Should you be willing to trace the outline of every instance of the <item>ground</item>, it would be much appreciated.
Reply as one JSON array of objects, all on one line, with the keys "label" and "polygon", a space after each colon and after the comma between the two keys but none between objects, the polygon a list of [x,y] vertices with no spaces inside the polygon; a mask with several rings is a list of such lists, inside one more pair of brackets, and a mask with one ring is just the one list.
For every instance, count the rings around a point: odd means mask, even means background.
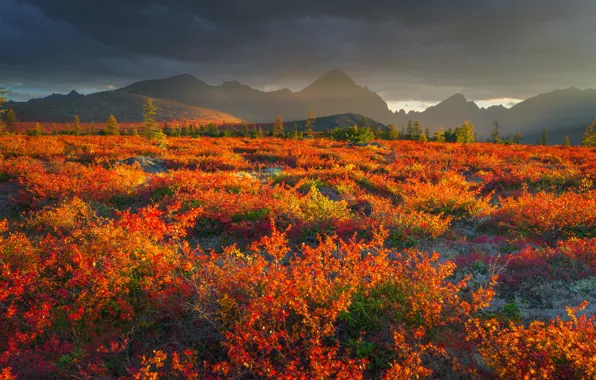
[{"label": "ground", "polygon": [[[417,374],[424,377],[514,376],[549,367],[547,375],[589,377],[593,368],[577,359],[590,344],[544,358],[548,345],[534,351],[527,345],[514,355],[529,355],[513,372],[491,354],[491,347],[509,351],[508,334],[538,334],[537,342],[551,330],[587,338],[595,333],[592,317],[596,310],[596,149],[486,144],[449,144],[400,141],[355,145],[324,139],[168,138],[167,145],[154,146],[140,137],[118,136],[0,136],[0,219],[4,219],[0,248],[0,308],[0,364],[18,376],[67,376],[75,373],[110,377],[160,374],[161,361],[184,377],[189,374],[246,377],[321,373],[323,367],[332,376],[397,377]],[[565,307],[578,307],[584,300],[590,303],[570,314]],[[38,365],[29,368],[23,364],[34,357]],[[498,323],[500,336],[495,336],[490,323]],[[527,326],[529,330],[517,331],[513,326]]]}]

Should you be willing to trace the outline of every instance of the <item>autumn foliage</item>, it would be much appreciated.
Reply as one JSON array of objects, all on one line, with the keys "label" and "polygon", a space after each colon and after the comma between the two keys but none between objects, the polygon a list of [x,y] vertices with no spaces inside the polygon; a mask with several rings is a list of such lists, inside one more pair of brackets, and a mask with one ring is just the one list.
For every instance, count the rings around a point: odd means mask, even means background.
[{"label": "autumn foliage", "polygon": [[[382,146],[351,146],[347,143],[322,139],[168,138],[167,144],[154,144],[136,136],[9,136],[0,140],[0,378],[346,378],[596,378],[594,305],[580,302],[558,307],[555,290],[575,295],[567,300],[596,300],[591,284],[596,283],[596,151],[584,148],[530,147],[483,144],[441,144],[412,141],[384,142]],[[538,315],[546,303],[556,316]]]}]

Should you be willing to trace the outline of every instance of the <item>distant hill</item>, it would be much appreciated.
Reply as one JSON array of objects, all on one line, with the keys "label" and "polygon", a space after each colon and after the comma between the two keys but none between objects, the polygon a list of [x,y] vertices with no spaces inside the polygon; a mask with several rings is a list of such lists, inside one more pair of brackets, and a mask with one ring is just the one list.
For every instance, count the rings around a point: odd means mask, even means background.
[{"label": "distant hill", "polygon": [[[54,94],[44,98],[31,100],[27,102],[8,102],[6,106],[14,109],[20,121],[26,122],[31,121],[64,123],[72,121],[77,113],[83,122],[104,122],[112,113],[120,121],[135,122],[142,121],[142,109],[147,97],[114,91],[107,91],[86,95],[82,95],[73,90],[67,95]],[[234,116],[221,112],[195,106],[167,99],[153,99],[157,109],[157,119],[161,121],[166,120],[190,120],[202,122],[225,122],[240,123],[242,120]]]},{"label": "distant hill", "polygon": [[235,81],[230,81],[214,86],[206,83],[189,74],[138,82],[117,90],[83,96],[75,92],[65,95],[52,95],[43,99],[37,99],[24,103],[10,103],[22,121],[70,121],[77,112],[84,121],[104,121],[111,112],[121,121],[140,121],[142,107],[145,97],[154,98],[159,110],[159,119],[225,120],[234,124],[241,120],[262,124],[271,123],[278,114],[285,120],[304,120],[310,109],[321,123],[327,123],[326,117],[331,116],[327,125],[348,123],[349,114],[365,115],[376,122],[386,124],[393,123],[400,129],[410,120],[419,120],[423,128],[428,127],[434,132],[442,125],[446,128],[456,128],[466,119],[475,125],[478,136],[482,139],[489,136],[495,120],[499,120],[503,137],[520,132],[526,142],[533,143],[544,128],[552,136],[551,143],[560,143],[559,137],[568,135],[572,143],[578,144],[581,140],[583,132],[596,116],[596,90],[571,88],[538,95],[523,101],[510,109],[500,106],[481,108],[461,94],[456,94],[438,104],[420,112],[390,111],[385,101],[377,94],[366,87],[358,85],[347,74],[333,69],[297,93],[286,89],[268,92],[261,91]]},{"label": "distant hill", "polygon": [[[346,114],[341,114],[316,118],[314,125],[313,130],[318,132],[331,130],[335,128],[344,128],[351,127],[355,125],[359,125],[362,123],[373,128],[381,128],[385,129],[387,126],[360,114],[348,113]],[[299,120],[297,121],[285,122],[285,127],[286,131],[290,131],[295,123],[300,130],[304,130],[306,124],[306,120]]]},{"label": "distant hill", "polygon": [[475,126],[478,133],[482,135],[487,134],[490,129],[493,125],[494,120],[499,120],[507,113],[507,109],[502,106],[497,106],[486,109],[478,107],[474,102],[467,100],[463,94],[456,94],[436,105],[429,107],[425,111],[419,112],[397,113],[395,121],[397,125],[404,125],[410,120],[418,120],[424,128],[427,126],[433,131],[438,129],[442,125],[446,128],[454,128],[462,125],[465,120],[472,122]]},{"label": "distant hill", "polygon": [[446,128],[454,128],[462,124],[463,120],[468,120],[475,125],[475,129],[481,139],[488,137],[493,129],[494,121],[498,120],[501,127],[501,136],[510,136],[520,132],[525,143],[535,143],[545,128],[550,136],[549,143],[559,145],[567,134],[573,144],[579,144],[586,128],[596,116],[596,90],[592,89],[580,90],[575,87],[538,95],[525,100],[508,109],[502,106],[495,106],[487,108],[480,108],[473,102],[469,101],[461,94],[457,94],[436,105],[421,112],[397,113],[395,122],[399,125],[403,125],[409,120],[419,120],[422,126],[428,126],[435,131],[441,124]]},{"label": "distant hill", "polygon": [[580,90],[573,87],[567,89],[557,90],[530,98],[514,106],[503,115],[501,122],[504,132],[512,134],[518,131],[529,138],[527,142],[531,143],[536,141],[535,136],[539,136],[544,128],[550,136],[549,143],[554,144],[561,144],[565,135],[569,135],[572,144],[579,144],[586,128],[596,116],[596,90],[592,89]]}]

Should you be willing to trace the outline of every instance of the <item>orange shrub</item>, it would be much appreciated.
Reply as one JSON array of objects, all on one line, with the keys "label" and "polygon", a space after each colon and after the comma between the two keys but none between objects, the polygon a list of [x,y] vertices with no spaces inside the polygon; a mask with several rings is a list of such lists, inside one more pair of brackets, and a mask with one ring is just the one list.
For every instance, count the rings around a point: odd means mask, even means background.
[{"label": "orange shrub", "polygon": [[596,191],[590,191],[586,193],[567,192],[559,195],[545,192],[541,192],[534,195],[525,191],[519,198],[500,198],[501,207],[494,215],[501,220],[500,224],[512,231],[524,235],[543,235],[548,234],[554,237],[562,235],[578,235],[593,236],[596,232]]},{"label": "orange shrub", "polygon": [[478,350],[484,362],[494,374],[500,378],[554,378],[565,379],[596,378],[596,358],[594,354],[596,350],[596,322],[593,316],[589,318],[585,316],[576,317],[575,313],[586,305],[582,305],[579,309],[568,309],[570,321],[564,321],[559,318],[547,323],[538,321],[530,323],[527,327],[511,323],[505,327],[495,320],[482,321],[476,320],[471,325],[471,339],[480,339]]},{"label": "orange shrub", "polygon": [[443,213],[448,214],[460,219],[471,216],[477,216],[484,215],[491,212],[494,208],[489,202],[490,196],[480,196],[480,190],[472,190],[472,185],[466,181],[461,175],[451,174],[440,179],[438,183],[423,182],[418,180],[413,180],[403,185],[403,200],[405,208],[434,213]]}]

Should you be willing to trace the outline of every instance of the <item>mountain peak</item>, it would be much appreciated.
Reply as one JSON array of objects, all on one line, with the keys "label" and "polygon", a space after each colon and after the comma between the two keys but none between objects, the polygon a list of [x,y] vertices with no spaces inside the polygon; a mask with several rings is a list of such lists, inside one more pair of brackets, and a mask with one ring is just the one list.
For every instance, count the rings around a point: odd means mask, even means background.
[{"label": "mountain peak", "polygon": [[342,71],[334,69],[335,70],[331,70],[318,79],[317,82],[320,81],[327,83],[334,84],[344,83],[355,84],[352,78]]},{"label": "mountain peak", "polygon": [[438,104],[434,107],[447,107],[451,108],[458,107],[466,107],[466,108],[474,104],[474,108],[478,108],[476,104],[472,101],[468,101],[465,96],[461,93],[456,93]]},{"label": "mountain peak", "polygon": [[428,108],[427,110],[435,113],[440,112],[452,112],[456,110],[464,110],[467,112],[474,112],[480,108],[472,101],[468,101],[465,96],[461,93],[457,93],[453,95],[434,106]]},{"label": "mountain peak", "polygon": [[165,79],[172,80],[183,80],[198,81],[198,78],[197,78],[191,74],[187,73],[183,73],[181,74],[175,75]]},{"label": "mountain peak", "polygon": [[82,95],[77,92],[77,91],[73,89],[74,90],[72,90],[65,96],[72,97],[78,97]]},{"label": "mountain peak", "polygon": [[316,80],[309,86],[306,88],[329,88],[341,86],[356,86],[356,83],[348,75],[341,71],[337,70],[331,70]]},{"label": "mountain peak", "polygon": [[460,93],[456,93],[445,100],[442,102],[457,102],[459,103],[468,102],[464,94]]}]

